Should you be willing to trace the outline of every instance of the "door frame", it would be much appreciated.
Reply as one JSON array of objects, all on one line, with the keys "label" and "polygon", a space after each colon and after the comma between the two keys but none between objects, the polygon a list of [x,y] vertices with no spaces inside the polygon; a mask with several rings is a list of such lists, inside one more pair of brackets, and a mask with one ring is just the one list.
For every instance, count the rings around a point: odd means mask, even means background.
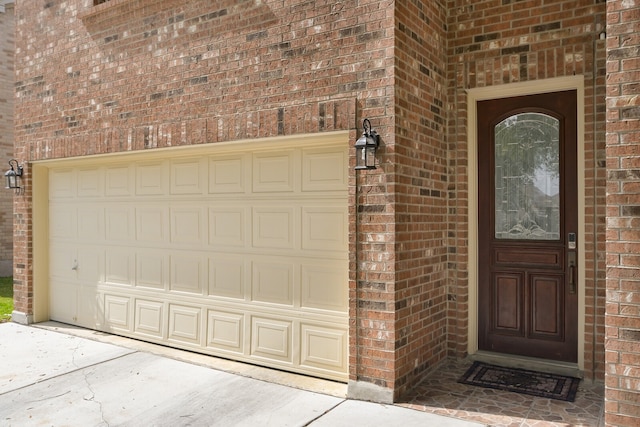
[{"label": "door frame", "polygon": [[[478,178],[477,127],[477,101],[568,90],[577,90],[577,162],[578,184],[578,311],[578,325],[577,368],[584,371],[585,295],[585,246],[584,242],[585,230],[585,188],[584,184],[585,170],[584,139],[584,75],[573,76],[469,89],[467,91],[467,112],[468,134],[467,142],[468,164],[467,182],[468,186],[468,274],[469,281],[467,353],[472,355],[478,352],[478,262]],[[518,356],[504,355],[508,358],[518,358]]]}]

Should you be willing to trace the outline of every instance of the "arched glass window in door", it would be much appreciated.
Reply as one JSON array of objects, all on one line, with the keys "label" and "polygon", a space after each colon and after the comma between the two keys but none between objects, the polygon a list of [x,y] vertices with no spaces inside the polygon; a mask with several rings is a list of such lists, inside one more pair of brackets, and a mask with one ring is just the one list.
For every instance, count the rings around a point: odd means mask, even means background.
[{"label": "arched glass window in door", "polygon": [[495,238],[500,239],[557,240],[560,236],[560,121],[552,116],[539,113],[519,113],[505,119],[494,127],[495,159]]}]

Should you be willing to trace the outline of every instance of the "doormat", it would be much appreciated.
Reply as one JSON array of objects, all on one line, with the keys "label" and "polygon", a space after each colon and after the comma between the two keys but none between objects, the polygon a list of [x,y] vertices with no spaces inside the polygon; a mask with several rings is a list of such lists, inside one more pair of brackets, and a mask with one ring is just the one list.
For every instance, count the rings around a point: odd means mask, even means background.
[{"label": "doormat", "polygon": [[544,373],[521,369],[496,366],[476,361],[458,381],[460,383],[536,396],[565,401],[574,402],[580,379],[572,377],[554,374]]}]

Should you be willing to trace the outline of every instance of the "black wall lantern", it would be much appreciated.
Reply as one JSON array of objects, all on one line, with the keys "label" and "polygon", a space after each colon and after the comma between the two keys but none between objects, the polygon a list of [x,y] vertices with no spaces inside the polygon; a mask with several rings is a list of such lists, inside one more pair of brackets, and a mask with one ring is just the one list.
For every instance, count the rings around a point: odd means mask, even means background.
[{"label": "black wall lantern", "polygon": [[16,189],[17,193],[21,187],[20,186],[19,178],[22,177],[23,171],[23,166],[19,165],[17,160],[13,159],[9,160],[10,169],[5,173],[6,187],[8,189]]},{"label": "black wall lantern", "polygon": [[363,119],[363,127],[364,131],[361,137],[355,142],[356,156],[356,170],[371,169],[376,169],[375,162],[375,154],[379,144],[379,136],[376,131],[371,129],[371,122],[367,119]]}]

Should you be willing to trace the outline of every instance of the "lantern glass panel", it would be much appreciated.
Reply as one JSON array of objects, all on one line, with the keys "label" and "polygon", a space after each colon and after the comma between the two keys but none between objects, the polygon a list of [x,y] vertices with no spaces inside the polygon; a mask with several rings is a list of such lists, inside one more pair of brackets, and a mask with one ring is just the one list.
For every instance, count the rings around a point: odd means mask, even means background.
[{"label": "lantern glass panel", "polygon": [[13,170],[11,170],[5,174],[6,182],[6,188],[10,189],[17,188],[18,188],[17,181],[17,176]]},{"label": "lantern glass panel", "polygon": [[368,145],[365,150],[365,165],[367,169],[374,169],[375,167],[375,157],[376,149],[375,145]]}]

